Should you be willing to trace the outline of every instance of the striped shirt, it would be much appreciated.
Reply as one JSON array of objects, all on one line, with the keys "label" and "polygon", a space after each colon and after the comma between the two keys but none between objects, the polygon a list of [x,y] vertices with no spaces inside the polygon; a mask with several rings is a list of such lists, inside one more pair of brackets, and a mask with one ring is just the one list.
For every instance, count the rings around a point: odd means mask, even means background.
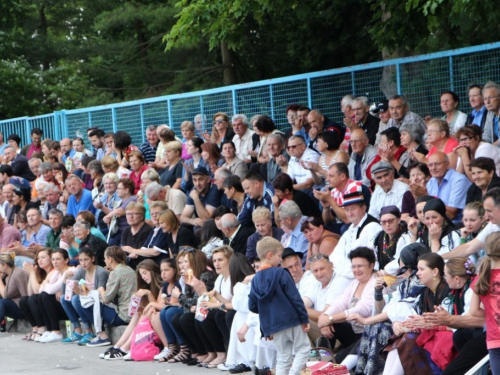
[{"label": "striped shirt", "polygon": [[143,155],[147,164],[150,162],[154,162],[156,158],[156,150],[157,152],[158,145],[154,146],[154,147],[149,144],[148,142],[144,142],[140,147],[139,149],[140,151]]},{"label": "striped shirt", "polygon": [[356,192],[362,192],[362,182],[350,179],[347,182],[345,189],[341,191],[339,189],[335,188],[331,190],[331,197],[334,199],[338,206],[342,207],[344,202],[343,198],[346,194],[350,194]]}]

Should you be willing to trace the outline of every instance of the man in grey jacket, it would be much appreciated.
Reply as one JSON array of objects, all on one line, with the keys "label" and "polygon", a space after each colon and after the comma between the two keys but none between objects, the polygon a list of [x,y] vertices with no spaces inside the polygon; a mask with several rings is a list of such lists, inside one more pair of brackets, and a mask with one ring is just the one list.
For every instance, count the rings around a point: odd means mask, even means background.
[{"label": "man in grey jacket", "polygon": [[483,131],[483,141],[497,145],[499,138],[498,133],[500,109],[500,86],[492,81],[486,83],[483,89],[483,98],[485,106],[487,111],[486,118]]},{"label": "man in grey jacket", "polygon": [[369,188],[370,186],[370,180],[366,175],[366,171],[368,166],[373,160],[377,154],[377,149],[373,146],[369,144],[369,140],[366,132],[362,129],[356,129],[351,133],[350,142],[352,149],[351,159],[348,166],[349,170],[349,176],[354,180],[360,181]]}]

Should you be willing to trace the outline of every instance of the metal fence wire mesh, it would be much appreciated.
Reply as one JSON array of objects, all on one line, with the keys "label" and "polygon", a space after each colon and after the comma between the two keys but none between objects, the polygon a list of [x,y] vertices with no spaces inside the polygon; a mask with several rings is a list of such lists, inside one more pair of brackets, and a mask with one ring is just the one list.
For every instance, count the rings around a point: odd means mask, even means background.
[{"label": "metal fence wire mesh", "polygon": [[44,137],[54,139],[79,136],[86,140],[86,130],[90,127],[97,127],[107,132],[122,130],[129,133],[134,143],[138,145],[145,141],[145,129],[150,125],[167,124],[181,137],[180,126],[183,121],[193,121],[196,114],[203,114],[206,119],[205,129],[211,132],[213,115],[218,112],[225,112],[230,116],[241,113],[246,114],[250,120],[255,114],[266,114],[273,118],[278,128],[283,129],[289,126],[284,112],[289,104],[300,104],[316,109],[336,121],[341,122],[340,101],[344,95],[367,96],[370,102],[375,103],[396,94],[406,95],[411,110],[423,116],[442,116],[440,108],[440,93],[444,90],[454,90],[461,99],[460,109],[464,112],[470,112],[468,100],[468,87],[472,84],[483,84],[489,80],[500,83],[500,42],[495,43],[407,58],[390,60],[343,68],[207,90],[96,107],[58,111],[53,113],[34,117],[24,117],[0,121],[0,127],[5,139],[12,133],[18,134],[25,143],[30,143],[30,130],[39,126],[44,132]]}]

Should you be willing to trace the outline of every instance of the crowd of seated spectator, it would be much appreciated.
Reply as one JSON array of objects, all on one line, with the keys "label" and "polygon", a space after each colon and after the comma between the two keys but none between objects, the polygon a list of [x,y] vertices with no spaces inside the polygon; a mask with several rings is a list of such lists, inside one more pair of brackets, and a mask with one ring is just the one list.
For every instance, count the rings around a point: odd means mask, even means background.
[{"label": "crowd of seated spectator", "polygon": [[[356,374],[407,374],[420,367],[422,373],[463,374],[489,352],[492,371],[500,371],[500,350],[495,307],[498,301],[500,221],[500,155],[499,142],[500,86],[490,81],[485,86],[473,85],[469,90],[470,112],[461,107],[456,93],[447,89],[440,96],[442,119],[412,112],[406,98],[398,94],[370,108],[367,97],[344,96],[341,103],[344,120],[338,124],[319,110],[293,103],[285,111],[290,128],[278,130],[272,118],[262,114],[249,119],[243,114],[215,113],[211,127],[204,113],[180,124],[180,139],[168,125],[147,126],[145,142],[137,145],[127,132],[105,133],[102,129],[90,128],[86,138],[44,139],[41,129],[31,129],[31,143],[24,145],[17,134],[0,135],[0,321],[5,329],[6,318],[27,320],[32,328],[25,341],[76,343],[89,346],[110,346],[101,357],[109,360],[134,358],[135,332],[147,319],[161,343],[155,359],[241,373],[254,367],[257,374],[268,374],[271,368],[296,374],[305,364],[307,348],[318,345],[332,349],[334,359]],[[128,326],[119,341],[112,344],[104,326]],[[73,332],[64,338],[58,320],[70,320]],[[140,299],[137,312],[130,317],[127,310],[132,299]],[[280,310],[271,314],[270,306],[280,303]],[[201,319],[199,308],[209,311]],[[286,345],[285,332],[293,343]],[[440,344],[439,353],[431,349]],[[288,352],[292,345],[295,357]]]}]

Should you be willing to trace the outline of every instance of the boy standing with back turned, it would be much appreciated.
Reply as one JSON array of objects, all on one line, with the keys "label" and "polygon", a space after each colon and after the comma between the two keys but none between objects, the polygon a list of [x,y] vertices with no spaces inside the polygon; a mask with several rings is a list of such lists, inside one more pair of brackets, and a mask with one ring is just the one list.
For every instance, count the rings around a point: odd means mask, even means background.
[{"label": "boy standing with back turned", "polygon": [[[298,375],[307,362],[311,348],[307,334],[310,327],[306,309],[291,275],[287,269],[279,268],[283,248],[279,241],[271,237],[264,237],[257,244],[256,250],[261,262],[261,267],[251,282],[251,289],[249,297],[249,311],[259,314],[261,330],[265,338],[273,340],[277,350],[277,360],[276,375]],[[296,353],[294,359],[292,353]]]}]

